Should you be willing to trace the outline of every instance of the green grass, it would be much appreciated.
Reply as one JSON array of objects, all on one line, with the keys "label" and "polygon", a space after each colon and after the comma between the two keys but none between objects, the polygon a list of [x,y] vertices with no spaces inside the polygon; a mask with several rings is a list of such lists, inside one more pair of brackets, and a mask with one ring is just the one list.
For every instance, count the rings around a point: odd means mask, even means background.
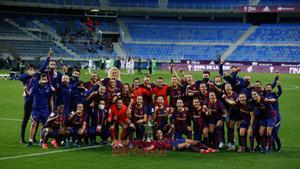
[{"label": "green grass", "polygon": [[[248,153],[239,154],[234,152],[222,152],[210,155],[204,155],[186,152],[168,152],[166,156],[153,156],[149,155],[143,156],[136,155],[120,156],[113,155],[109,147],[99,147],[91,149],[64,152],[12,159],[0,160],[0,169],[17,168],[40,168],[44,169],[49,168],[123,168],[131,169],[140,168],[171,168],[175,169],[204,168],[220,168],[224,169],[228,168],[232,169],[239,168],[262,168],[281,169],[285,167],[287,169],[300,169],[300,127],[299,123],[300,117],[300,89],[294,87],[300,85],[300,75],[293,75],[283,74],[279,76],[283,87],[283,94],[280,99],[280,107],[282,119],[280,135],[283,143],[283,153],[273,153],[268,155],[257,153],[252,154]],[[17,119],[22,119],[23,108],[22,85],[19,81],[10,81],[0,80],[0,158],[37,153],[57,151],[51,148],[45,151],[40,147],[27,148],[19,143],[21,121],[16,121],[6,120],[2,118]],[[253,80],[260,80],[265,84],[273,81],[274,75],[270,74],[251,74]],[[152,77],[153,82],[159,76],[163,76],[168,83],[170,81],[169,72],[157,71]],[[143,77],[136,75],[122,75],[122,80],[126,82],[131,82],[134,77]],[[82,76],[82,80],[88,80],[88,76],[83,71]],[[195,79],[199,79],[202,73],[193,73]],[[100,77],[106,77],[104,72],[100,72]],[[1,74],[7,71],[0,71]],[[64,150],[63,147],[58,150]],[[241,76],[245,74],[241,73]]]}]

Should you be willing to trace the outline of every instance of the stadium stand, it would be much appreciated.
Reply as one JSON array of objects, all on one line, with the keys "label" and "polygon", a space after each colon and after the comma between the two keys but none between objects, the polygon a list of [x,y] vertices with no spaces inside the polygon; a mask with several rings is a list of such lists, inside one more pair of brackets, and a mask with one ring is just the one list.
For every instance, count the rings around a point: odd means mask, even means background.
[{"label": "stadium stand", "polygon": [[300,0],[260,0],[259,5],[300,5]]},{"label": "stadium stand", "polygon": [[100,6],[100,4],[98,0],[5,0],[5,1],[22,2],[37,3],[46,4],[61,5],[65,5],[82,6]]},{"label": "stadium stand", "polygon": [[131,19],[125,19],[125,22],[132,37],[134,41],[150,41],[187,42],[233,42],[237,40],[251,25],[234,22],[236,23],[224,23],[202,22],[174,21],[158,20],[146,20],[138,18],[133,18]]},{"label": "stadium stand", "polygon": [[[250,29],[251,25],[237,22],[206,22],[196,21],[161,19],[125,18],[121,18],[124,22],[132,41],[125,41],[120,45],[126,55],[144,59],[153,58],[160,60],[168,60],[172,59],[177,60],[183,59],[196,60],[211,60],[215,59],[217,54],[223,54],[233,44]],[[23,16],[21,17],[13,17],[9,20],[16,22],[20,27],[38,30],[30,32],[39,38],[39,40],[10,23],[4,18],[0,18],[0,43],[13,47],[19,56],[30,56],[32,57],[45,56],[50,47],[55,49],[57,56],[64,57],[75,57],[68,50],[73,52],[82,58],[116,57],[118,54],[112,47],[108,50],[103,49],[106,45],[94,40],[95,35],[84,22],[84,18],[78,17],[62,17],[46,16],[29,17]],[[257,27],[253,33],[242,43],[231,53],[227,59],[234,61],[262,61],[285,62],[295,62],[300,61],[300,24],[262,24]],[[117,22],[95,20],[96,30],[118,32],[120,28]],[[61,44],[60,46],[45,32],[34,22],[37,21],[42,23],[48,27],[59,36],[61,37]],[[0,53],[7,53],[7,50],[3,49]]]},{"label": "stadium stand", "polygon": [[168,0],[168,8],[188,8],[205,9],[228,9],[235,8],[239,6],[249,5],[249,1],[247,0],[203,0],[183,0]]},{"label": "stadium stand", "polygon": [[228,60],[235,61],[255,61],[274,62],[299,62],[300,60],[300,46],[296,47],[297,46],[239,46],[237,50],[235,50],[232,54],[228,59]]},{"label": "stadium stand", "polygon": [[13,19],[16,23],[22,27],[31,28],[39,28],[34,24],[32,19],[29,19],[25,17],[17,17]]},{"label": "stadium stand", "polygon": [[118,24],[114,22],[102,21],[101,21],[99,25],[98,24],[97,28],[102,31],[113,32],[119,32],[119,28]]},{"label": "stadium stand", "polygon": [[18,38],[28,38],[29,36],[25,33],[17,28],[11,25],[2,19],[0,19],[0,34],[1,38],[17,37]]},{"label": "stadium stand", "polygon": [[[248,6],[250,1],[248,0],[167,0],[167,7],[170,9],[216,9],[233,10],[240,6]],[[99,0],[2,0],[5,1],[17,3],[18,2],[27,3],[46,4],[60,6],[66,6],[87,7],[100,7],[101,5]],[[161,2],[158,0],[108,0],[107,2],[110,7],[122,7],[151,8],[159,8]],[[300,5],[300,0],[260,0],[257,5]]]},{"label": "stadium stand", "polygon": [[300,43],[300,24],[263,24],[265,25],[260,25],[252,35],[247,39],[246,43],[282,43]]},{"label": "stadium stand", "polygon": [[158,6],[158,0],[111,0],[108,2],[110,6],[117,7],[142,7],[153,8],[157,8]]},{"label": "stadium stand", "polygon": [[70,33],[73,33],[84,30],[85,29],[82,25],[80,20],[78,19],[73,20],[64,18],[65,19],[51,18],[45,18],[41,20],[43,21],[42,22],[47,25],[50,26],[53,30],[55,32],[59,35],[64,35],[66,32],[66,28],[69,28]]},{"label": "stadium stand", "polygon": [[51,47],[55,51],[55,55],[61,57],[73,57],[52,42],[51,41],[29,40],[0,40],[0,43],[2,43],[10,46],[14,48],[19,56],[26,57],[37,57],[46,56],[47,52]]},{"label": "stadium stand", "polygon": [[113,57],[117,56],[115,52],[114,51],[108,52],[107,50],[107,52],[103,50],[102,45],[98,44],[92,44],[81,42],[77,42],[73,43],[66,43],[66,46],[73,51],[80,55],[81,57],[86,58],[95,58],[101,56],[106,56]]},{"label": "stadium stand", "polygon": [[164,44],[126,44],[123,46],[129,56],[137,57],[145,59],[154,58],[156,58],[160,60],[168,60],[172,59],[177,60],[183,59],[198,60],[204,60],[217,59],[215,58],[217,54],[222,53],[228,48],[228,46],[222,45],[184,45]]}]

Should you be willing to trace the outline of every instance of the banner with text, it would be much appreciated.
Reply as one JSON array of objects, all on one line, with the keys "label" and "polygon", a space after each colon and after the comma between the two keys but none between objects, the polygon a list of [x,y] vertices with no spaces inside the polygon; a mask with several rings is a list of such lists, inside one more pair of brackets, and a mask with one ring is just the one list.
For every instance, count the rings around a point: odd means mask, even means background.
[{"label": "banner with text", "polygon": [[[257,66],[251,65],[239,65],[238,67],[240,68],[242,72],[246,72],[250,73],[252,72],[269,73],[273,73],[277,71],[281,72],[280,73],[299,74],[300,74],[300,66],[261,66],[255,65]],[[219,66],[218,65],[202,64],[188,64],[181,63],[177,64],[174,64],[174,68],[177,69],[175,70],[182,69],[186,71],[202,71],[206,70],[211,71],[217,71],[219,70]],[[169,64],[167,63],[162,63],[161,65],[161,69],[164,70],[169,70]],[[223,65],[223,69],[224,71],[229,70],[232,65]]]},{"label": "banner with text", "polygon": [[289,6],[283,5],[285,6],[240,6],[238,9],[239,12],[244,13],[260,13],[279,12],[300,12],[300,6]]}]

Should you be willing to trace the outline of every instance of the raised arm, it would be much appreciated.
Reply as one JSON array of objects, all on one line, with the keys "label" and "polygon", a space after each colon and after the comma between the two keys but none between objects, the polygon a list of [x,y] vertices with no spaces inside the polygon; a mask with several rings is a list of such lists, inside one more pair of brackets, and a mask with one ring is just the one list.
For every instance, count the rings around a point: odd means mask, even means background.
[{"label": "raised arm", "polygon": [[46,69],[48,65],[53,54],[53,52],[51,48],[48,53],[48,55],[46,59],[43,63],[41,67],[40,66],[40,71],[41,73],[45,72]]},{"label": "raised arm", "polygon": [[276,74],[274,81],[273,81],[271,86],[273,90],[274,87],[276,87],[277,82],[279,79],[279,73],[277,71]]},{"label": "raised arm", "polygon": [[280,81],[277,81],[276,85],[277,83],[278,92],[277,90],[277,95],[279,98],[282,94],[282,89]]},{"label": "raised arm", "polygon": [[220,61],[219,68],[219,75],[223,77],[224,76],[223,65],[224,61]]},{"label": "raised arm", "polygon": [[178,75],[176,70],[175,69],[174,67],[173,70],[173,76],[176,76],[179,82],[180,80],[181,82],[181,79]]}]

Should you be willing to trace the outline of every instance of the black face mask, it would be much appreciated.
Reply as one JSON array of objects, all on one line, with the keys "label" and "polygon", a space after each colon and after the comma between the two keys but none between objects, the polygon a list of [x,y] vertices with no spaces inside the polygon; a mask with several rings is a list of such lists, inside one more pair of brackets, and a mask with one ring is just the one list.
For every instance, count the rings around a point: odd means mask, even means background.
[{"label": "black face mask", "polygon": [[260,91],[261,89],[261,87],[255,87],[256,92],[257,91]]},{"label": "black face mask", "polygon": [[66,86],[68,85],[68,82],[62,82],[63,85]]},{"label": "black face mask", "polygon": [[249,86],[250,85],[250,81],[249,80],[245,80],[245,86]]},{"label": "black face mask", "polygon": [[209,78],[205,78],[207,77],[203,78],[203,82],[205,82],[205,83],[209,81]]},{"label": "black face mask", "polygon": [[82,92],[86,89],[82,88],[79,88],[78,86],[78,90],[81,92]]},{"label": "black face mask", "polygon": [[49,69],[52,73],[55,69],[56,68],[49,68]]},{"label": "black face mask", "polygon": [[215,85],[219,88],[222,88],[222,85]]},{"label": "black face mask", "polygon": [[80,78],[77,76],[73,76],[74,81],[75,80],[78,80]]},{"label": "black face mask", "polygon": [[271,93],[273,91],[271,90],[266,90],[266,93]]}]

